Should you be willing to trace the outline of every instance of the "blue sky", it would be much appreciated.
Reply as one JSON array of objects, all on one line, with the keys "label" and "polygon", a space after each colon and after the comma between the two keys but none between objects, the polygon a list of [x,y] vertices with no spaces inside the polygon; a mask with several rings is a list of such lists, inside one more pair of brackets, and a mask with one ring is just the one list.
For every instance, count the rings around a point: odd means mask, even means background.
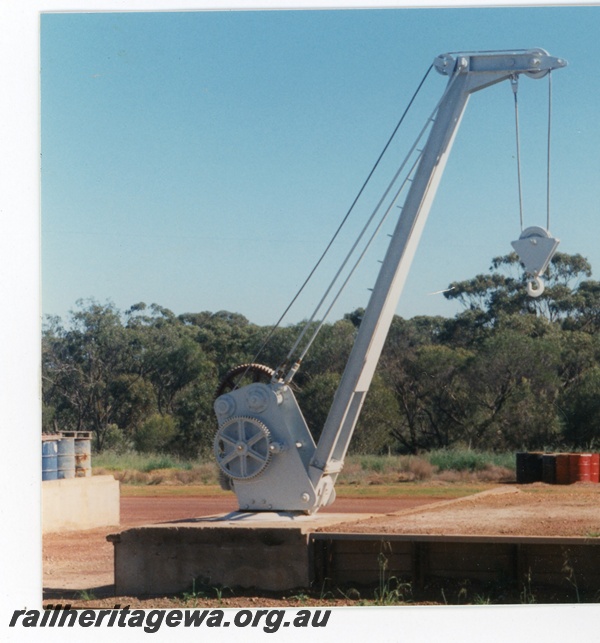
[{"label": "blue sky", "polygon": [[[560,251],[583,254],[600,271],[599,169],[600,129],[597,118],[600,78],[593,59],[600,23],[600,7],[571,8],[421,9],[320,11],[44,14],[41,19],[42,245],[42,312],[65,317],[79,297],[113,301],[122,310],[139,301],[162,304],[177,313],[221,309],[239,312],[258,324],[273,324],[294,295],[341,220],[434,56],[447,51],[541,47],[568,60],[570,66],[553,74],[553,106],[551,231],[561,239]],[[509,252],[520,232],[516,175],[513,96],[508,82],[472,96],[398,309],[400,315],[454,314],[459,308],[433,292],[488,269],[492,257]],[[286,321],[293,322],[309,316],[334,271],[445,86],[446,78],[432,72],[399,138],[336,247]],[[525,225],[545,225],[547,81],[523,78],[519,90]],[[387,237],[384,233],[334,310],[332,320],[367,303]]]}]

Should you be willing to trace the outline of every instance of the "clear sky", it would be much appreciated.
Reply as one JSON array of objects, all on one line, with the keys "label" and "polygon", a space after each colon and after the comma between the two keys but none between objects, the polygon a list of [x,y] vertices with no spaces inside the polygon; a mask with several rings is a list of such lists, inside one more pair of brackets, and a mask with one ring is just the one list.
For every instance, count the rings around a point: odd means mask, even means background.
[{"label": "clear sky", "polygon": [[[542,47],[570,64],[553,74],[553,106],[551,231],[562,240],[561,251],[584,254],[600,271],[599,217],[600,128],[597,115],[600,79],[593,57],[600,28],[600,7],[518,8],[45,14],[41,18],[42,243],[43,313],[64,316],[80,297],[112,301],[122,310],[139,301],[162,304],[177,313],[224,309],[241,313],[260,325],[273,323],[288,304],[340,222],[434,56],[445,51]],[[459,308],[433,292],[488,269],[492,257],[509,252],[520,231],[519,223],[513,99],[509,82],[476,94],[470,102],[397,312],[406,317],[422,314],[453,315]],[[354,213],[340,243],[285,321],[307,318],[368,213],[445,86],[446,78],[432,71],[408,122],[362,205]],[[547,80],[522,79],[519,92],[522,148],[525,225],[545,225]],[[387,239],[385,233],[334,311],[333,319],[366,303]]]}]

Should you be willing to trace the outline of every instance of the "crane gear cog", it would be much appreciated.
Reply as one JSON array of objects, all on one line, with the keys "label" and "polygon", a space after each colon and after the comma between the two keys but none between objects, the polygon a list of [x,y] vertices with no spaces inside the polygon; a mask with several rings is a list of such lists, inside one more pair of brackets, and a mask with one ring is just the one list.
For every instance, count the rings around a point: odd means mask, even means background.
[{"label": "crane gear cog", "polygon": [[233,480],[229,475],[225,474],[223,470],[219,469],[218,474],[218,479],[221,489],[225,491],[229,491],[233,490]]},{"label": "crane gear cog", "polygon": [[274,370],[267,366],[256,363],[247,363],[235,367],[228,371],[220,383],[216,391],[215,398],[221,395],[251,383],[266,383],[270,382],[274,374]]},{"label": "crane gear cog", "polygon": [[272,452],[270,448],[271,442],[271,435],[266,425],[255,418],[237,416],[229,419],[218,428],[214,443],[214,450],[218,466],[225,475],[235,480],[246,480],[258,476],[267,466],[271,458]]}]

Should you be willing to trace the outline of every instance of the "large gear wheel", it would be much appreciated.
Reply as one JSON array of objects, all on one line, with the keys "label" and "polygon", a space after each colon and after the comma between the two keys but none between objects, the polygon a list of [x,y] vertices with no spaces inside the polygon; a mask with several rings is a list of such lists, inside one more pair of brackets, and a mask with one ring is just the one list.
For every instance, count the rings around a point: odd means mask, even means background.
[{"label": "large gear wheel", "polygon": [[214,442],[214,449],[217,463],[221,471],[227,476],[235,480],[246,480],[258,476],[267,466],[271,457],[271,436],[267,427],[260,421],[254,418],[237,416],[231,418],[219,427]]},{"label": "large gear wheel", "polygon": [[218,474],[218,478],[219,484],[222,490],[227,491],[231,491],[233,488],[233,482],[232,478],[227,475],[222,469],[219,469]]},{"label": "large gear wheel", "polygon": [[274,374],[274,370],[265,365],[254,363],[249,363],[237,366],[231,369],[224,377],[218,387],[214,398],[250,383],[269,383]]}]

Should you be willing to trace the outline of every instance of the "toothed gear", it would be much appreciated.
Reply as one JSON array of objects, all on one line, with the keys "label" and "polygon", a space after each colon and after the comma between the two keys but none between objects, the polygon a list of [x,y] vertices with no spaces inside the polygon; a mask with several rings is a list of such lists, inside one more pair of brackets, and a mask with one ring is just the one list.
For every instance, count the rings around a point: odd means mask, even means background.
[{"label": "toothed gear", "polygon": [[223,471],[224,470],[219,469],[218,474],[218,478],[219,484],[222,490],[229,491],[233,490],[233,482],[232,478]]},{"label": "toothed gear", "polygon": [[258,476],[267,466],[271,458],[272,453],[270,449],[271,435],[267,427],[260,421],[254,418],[237,416],[229,419],[218,428],[214,443],[214,450],[218,466],[225,475],[235,480],[246,480]]},{"label": "toothed gear", "polygon": [[267,366],[255,363],[247,363],[232,368],[224,377],[218,387],[214,398],[216,398],[225,393],[250,383],[269,383],[274,374],[274,370]]}]

